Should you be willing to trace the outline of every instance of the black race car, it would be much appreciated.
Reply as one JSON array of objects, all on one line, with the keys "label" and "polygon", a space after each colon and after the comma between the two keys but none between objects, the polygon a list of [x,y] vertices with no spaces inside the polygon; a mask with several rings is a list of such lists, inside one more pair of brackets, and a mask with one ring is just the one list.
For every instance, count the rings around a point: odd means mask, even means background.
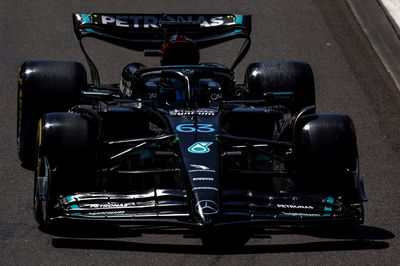
[{"label": "black race car", "polygon": [[[34,211],[37,222],[43,226],[55,225],[59,221],[75,220],[99,221],[120,224],[158,224],[203,229],[235,225],[265,226],[274,225],[301,225],[347,223],[363,223],[364,186],[359,176],[357,144],[353,123],[348,116],[340,114],[316,114],[313,72],[308,63],[296,61],[271,61],[249,64],[242,84],[236,84],[233,71],[250,48],[251,17],[247,15],[232,15],[105,14],[73,14],[74,29],[90,68],[92,82],[88,85],[85,69],[81,63],[61,61],[28,61],[21,66],[18,90],[18,125],[17,134],[19,157],[24,167],[34,170]],[[139,63],[131,63],[123,69],[119,85],[105,85],[100,83],[98,71],[81,44],[84,37],[92,37],[153,56],[160,56],[161,64],[157,67],[147,67]],[[245,39],[239,55],[230,68],[216,63],[201,63],[199,50],[237,38]]]}]

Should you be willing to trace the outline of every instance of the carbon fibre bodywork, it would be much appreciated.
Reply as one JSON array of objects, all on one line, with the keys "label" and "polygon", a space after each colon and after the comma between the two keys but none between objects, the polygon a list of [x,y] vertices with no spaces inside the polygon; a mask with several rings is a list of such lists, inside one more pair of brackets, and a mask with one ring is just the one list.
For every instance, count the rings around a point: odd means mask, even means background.
[{"label": "carbon fibre bodywork", "polygon": [[[174,224],[179,226],[196,227],[243,224],[248,225],[259,225],[278,224],[287,225],[332,223],[345,221],[359,223],[363,221],[362,194],[363,189],[357,172],[347,172],[348,177],[356,183],[358,189],[350,200],[337,193],[306,193],[300,187],[295,168],[292,161],[296,160],[293,141],[278,139],[288,131],[293,131],[295,120],[277,106],[262,106],[254,107],[254,100],[246,103],[251,105],[245,107],[246,101],[221,103],[222,107],[217,109],[207,108],[161,109],[132,101],[132,109],[127,108],[128,104],[124,101],[125,109],[107,106],[107,111],[89,107],[101,117],[103,135],[97,151],[102,159],[97,162],[97,171],[87,191],[78,191],[72,194],[58,196],[57,200],[52,202],[50,221],[69,219],[76,220],[91,220],[133,224],[151,223],[156,224]],[[127,129],[126,122],[130,120],[135,129],[131,136],[143,132],[151,136],[137,138],[123,139],[118,132]],[[83,105],[73,111],[92,116]],[[273,121],[273,124],[260,124],[260,121]],[[125,124],[124,128],[111,126],[120,123]],[[266,134],[271,138],[261,138]],[[251,127],[257,124],[257,130]],[[128,110],[132,113],[124,114]],[[128,136],[129,132],[123,134]]]},{"label": "carbon fibre bodywork", "polygon": [[[280,72],[270,66],[280,67],[280,63],[252,65],[245,79],[253,79],[253,85],[237,85],[232,71],[249,49],[251,25],[249,15],[179,15],[97,14],[74,14],[74,29],[79,41],[86,37],[93,37],[135,50],[161,49],[165,39],[175,31],[188,36],[202,48],[236,38],[244,38],[245,42],[237,59],[231,68],[217,64],[175,65],[156,67],[145,67],[137,63],[125,66],[119,85],[101,85],[97,69],[84,50],[92,75],[92,84],[80,90],[79,103],[71,103],[63,113],[42,112],[38,128],[35,169],[35,213],[42,226],[69,220],[108,222],[120,224],[164,224],[195,228],[237,225],[263,226],[274,225],[300,225],[347,222],[362,223],[364,218],[362,202],[366,200],[362,181],[359,175],[357,149],[354,128],[350,118],[343,115],[315,115],[314,83],[308,79],[312,75],[311,68],[302,63],[283,63],[309,74],[305,83],[312,83],[310,96],[276,81],[272,87],[271,78],[262,71]],[[21,70],[21,78],[36,71],[29,66],[34,64],[26,64]],[[19,91],[29,83],[23,78]],[[318,158],[326,155],[321,164],[317,165]],[[330,173],[323,168],[332,165]],[[296,75],[282,74],[289,79]],[[262,79],[263,86],[258,85]]]}]

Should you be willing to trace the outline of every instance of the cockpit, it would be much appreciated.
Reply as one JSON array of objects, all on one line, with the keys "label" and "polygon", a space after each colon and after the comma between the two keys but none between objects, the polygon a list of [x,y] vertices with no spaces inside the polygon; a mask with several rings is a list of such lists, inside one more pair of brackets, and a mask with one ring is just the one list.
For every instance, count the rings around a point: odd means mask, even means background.
[{"label": "cockpit", "polygon": [[178,66],[158,68],[156,69],[147,68],[136,71],[130,75],[131,80],[123,80],[122,84],[129,85],[129,88],[124,88],[120,91],[125,91],[125,96],[132,98],[139,98],[145,101],[152,101],[159,106],[166,109],[195,108],[217,108],[222,100],[231,98],[234,90],[234,83],[231,71],[221,66],[201,66]]}]

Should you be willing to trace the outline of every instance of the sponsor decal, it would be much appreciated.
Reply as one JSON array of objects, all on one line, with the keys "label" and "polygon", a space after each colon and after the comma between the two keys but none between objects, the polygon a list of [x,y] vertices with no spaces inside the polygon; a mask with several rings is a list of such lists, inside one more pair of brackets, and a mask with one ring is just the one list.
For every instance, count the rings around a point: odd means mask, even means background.
[{"label": "sponsor decal", "polygon": [[120,203],[116,203],[114,204],[91,204],[90,203],[89,208],[119,208],[128,207],[132,205],[133,204],[124,203],[118,204]]},{"label": "sponsor decal", "polygon": [[161,21],[172,22],[196,22],[200,23],[200,27],[212,27],[224,25],[231,25],[235,24],[235,16],[195,16],[189,15],[185,16],[181,15],[171,15],[161,18],[160,16],[150,15],[113,15],[110,14],[106,15],[99,15],[101,16],[94,15],[93,18],[94,24],[100,24],[114,26],[124,28],[153,28],[158,29]]},{"label": "sponsor decal", "polygon": [[191,170],[187,171],[190,173],[197,172],[210,172],[215,173],[215,170],[204,170],[198,169],[200,170]]},{"label": "sponsor decal", "polygon": [[197,131],[197,132],[204,133],[208,133],[215,132],[215,129],[214,129],[212,124],[197,124],[197,126],[194,125],[196,124],[192,124],[188,123],[190,124],[181,124],[177,126],[176,125],[176,130],[183,133],[189,133]]},{"label": "sponsor decal", "polygon": [[191,190],[193,191],[198,190],[211,190],[218,191],[218,188],[214,187],[208,187],[202,186],[204,187],[195,187]]},{"label": "sponsor decal", "polygon": [[198,178],[193,178],[193,181],[213,181],[214,179],[215,178],[205,177],[196,177]]},{"label": "sponsor decal", "polygon": [[106,215],[118,215],[125,214],[125,211],[111,211],[107,212],[92,212],[87,214],[90,215],[99,215],[97,216]]},{"label": "sponsor decal", "polygon": [[314,207],[313,206],[297,205],[281,204],[277,204],[277,207],[280,208],[285,208],[300,209],[314,209]]},{"label": "sponsor decal", "polygon": [[302,213],[293,213],[283,212],[282,214],[286,216],[300,216],[315,217],[319,217],[322,216],[318,214]]},{"label": "sponsor decal", "polygon": [[192,167],[198,169],[205,170],[209,170],[210,168],[206,166],[202,165],[192,164],[189,165]]},{"label": "sponsor decal", "polygon": [[182,69],[181,72],[186,75],[190,75],[194,73],[194,70],[192,69]]},{"label": "sponsor decal", "polygon": [[138,28],[142,27],[143,28],[158,28],[159,21],[157,17],[155,16],[139,16],[117,15],[102,15],[101,18],[101,24],[106,25],[110,25],[119,27],[123,27],[130,28],[128,27]]},{"label": "sponsor decal", "polygon": [[212,116],[216,115],[217,112],[212,110],[199,110],[195,111],[191,110],[173,110],[168,113],[172,116],[187,116],[191,115],[206,116]]},{"label": "sponsor decal", "polygon": [[214,214],[218,212],[218,206],[214,201],[210,200],[200,200],[196,205],[196,211],[201,214]]},{"label": "sponsor decal", "polygon": [[196,142],[188,148],[188,151],[192,153],[198,154],[202,154],[210,152],[210,150],[209,146],[213,144],[213,142]]},{"label": "sponsor decal", "polygon": [[215,173],[215,170],[213,170],[208,167],[203,165],[191,164],[190,165],[191,167],[196,169],[193,169],[188,171],[189,173],[198,172],[208,172]]}]

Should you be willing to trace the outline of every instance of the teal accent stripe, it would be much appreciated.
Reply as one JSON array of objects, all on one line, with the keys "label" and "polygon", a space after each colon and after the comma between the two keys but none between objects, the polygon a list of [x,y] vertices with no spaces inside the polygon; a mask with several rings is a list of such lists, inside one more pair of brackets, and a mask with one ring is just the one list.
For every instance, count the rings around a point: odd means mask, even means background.
[{"label": "teal accent stripe", "polygon": [[273,94],[278,95],[293,95],[293,92],[272,92]]},{"label": "teal accent stripe", "polygon": [[240,29],[238,29],[230,33],[230,35],[233,35],[241,33],[243,31]]},{"label": "teal accent stripe", "polygon": [[327,202],[331,204],[335,203],[334,202],[334,197],[328,197],[326,201]]},{"label": "teal accent stripe", "polygon": [[[70,208],[73,209],[79,209],[79,206],[77,205],[71,205]],[[82,214],[78,212],[76,213],[72,213],[75,215],[80,215]]]},{"label": "teal accent stripe", "polygon": [[240,24],[240,26],[243,22],[243,15],[236,15],[236,24]]},{"label": "teal accent stripe", "polygon": [[[326,200],[327,203],[333,204],[334,202],[334,198],[332,197],[328,197]],[[324,211],[332,211],[332,207],[328,206],[325,206]],[[331,214],[325,214],[322,216],[331,216]]]},{"label": "teal accent stripe", "polygon": [[91,23],[92,22],[88,14],[81,14],[81,16],[84,22],[87,23]]},{"label": "teal accent stripe", "polygon": [[75,201],[74,197],[72,196],[68,196],[66,197],[65,197],[68,202],[72,202]]}]

